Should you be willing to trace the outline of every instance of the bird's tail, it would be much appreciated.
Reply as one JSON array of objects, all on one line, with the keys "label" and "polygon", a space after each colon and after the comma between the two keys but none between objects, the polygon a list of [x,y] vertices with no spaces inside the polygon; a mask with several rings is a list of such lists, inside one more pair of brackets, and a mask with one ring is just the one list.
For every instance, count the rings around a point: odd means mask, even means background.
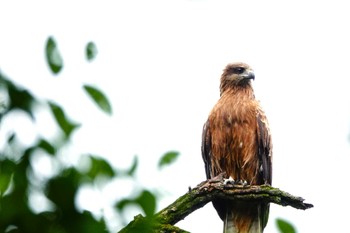
[{"label": "bird's tail", "polygon": [[246,206],[246,209],[242,206],[235,206],[239,207],[231,210],[226,211],[226,216],[224,220],[224,228],[223,232],[226,233],[262,233],[266,223],[263,218],[262,211],[266,211],[263,206],[257,205],[259,206]]}]

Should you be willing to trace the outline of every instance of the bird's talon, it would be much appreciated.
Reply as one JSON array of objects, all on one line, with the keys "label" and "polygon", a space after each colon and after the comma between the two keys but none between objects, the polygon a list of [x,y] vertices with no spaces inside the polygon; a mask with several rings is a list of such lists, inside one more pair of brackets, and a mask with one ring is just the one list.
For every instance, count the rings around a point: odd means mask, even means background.
[{"label": "bird's talon", "polygon": [[235,185],[236,183],[236,181],[231,177],[227,178],[229,179],[224,179],[224,184],[225,186],[230,185]]},{"label": "bird's talon", "polygon": [[245,180],[240,180],[234,184],[242,185],[244,187],[248,185],[248,182]]}]

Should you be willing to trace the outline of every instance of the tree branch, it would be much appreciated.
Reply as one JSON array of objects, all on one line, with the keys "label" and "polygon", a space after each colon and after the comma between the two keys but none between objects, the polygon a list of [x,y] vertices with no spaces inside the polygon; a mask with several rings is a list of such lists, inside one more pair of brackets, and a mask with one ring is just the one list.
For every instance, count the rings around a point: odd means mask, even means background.
[{"label": "tree branch", "polygon": [[[284,206],[290,206],[294,208],[305,210],[314,206],[311,204],[305,203],[303,198],[294,196],[277,188],[272,187],[268,185],[251,185],[253,186],[245,185],[233,185],[229,183],[226,184],[224,180],[224,174],[220,174],[219,176],[201,183],[192,189],[190,187],[189,191],[167,207],[157,213],[151,218],[146,218],[139,215],[123,229],[119,233],[131,232],[126,229],[133,225],[134,225],[136,220],[140,221],[140,218],[149,223],[151,219],[151,223],[152,232],[159,232],[160,227],[165,225],[166,226],[173,225],[187,216],[196,210],[202,207],[214,199],[220,198],[221,199],[250,201],[273,203]],[[177,228],[170,231],[162,230],[162,232],[186,232],[178,228]]]}]

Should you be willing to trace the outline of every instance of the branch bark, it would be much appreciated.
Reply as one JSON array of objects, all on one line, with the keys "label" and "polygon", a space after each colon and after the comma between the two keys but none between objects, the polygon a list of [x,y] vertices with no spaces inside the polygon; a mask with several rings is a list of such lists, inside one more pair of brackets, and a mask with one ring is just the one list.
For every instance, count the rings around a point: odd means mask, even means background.
[{"label": "branch bark", "polygon": [[134,231],[129,231],[135,228],[135,226],[142,226],[142,230],[149,229],[149,232],[187,232],[174,226],[172,226],[196,210],[202,207],[214,199],[220,198],[221,199],[238,200],[274,203],[283,206],[290,206],[297,209],[305,210],[314,206],[308,203],[305,203],[303,198],[294,196],[277,188],[272,187],[268,185],[233,185],[224,181],[223,174],[222,174],[212,179],[202,182],[193,189],[189,188],[189,191],[167,207],[160,211],[150,218],[139,215],[124,228],[119,233],[136,232]]}]

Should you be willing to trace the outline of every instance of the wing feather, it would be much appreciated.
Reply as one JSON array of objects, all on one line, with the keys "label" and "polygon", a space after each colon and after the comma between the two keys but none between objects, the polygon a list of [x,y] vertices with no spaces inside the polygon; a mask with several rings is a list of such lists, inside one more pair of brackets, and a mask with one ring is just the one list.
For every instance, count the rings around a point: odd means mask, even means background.
[{"label": "wing feather", "polygon": [[258,154],[261,167],[260,171],[262,178],[263,183],[271,185],[272,181],[272,148],[271,137],[268,126],[267,120],[264,114],[263,113],[259,113],[257,117],[257,126],[258,124],[257,130]]},{"label": "wing feather", "polygon": [[212,178],[211,173],[211,166],[212,168],[211,161],[211,155],[212,157],[211,148],[211,135],[209,127],[209,120],[207,120],[203,127],[202,138],[202,143],[201,147],[203,162],[204,160],[206,174],[207,178],[208,179]]}]

